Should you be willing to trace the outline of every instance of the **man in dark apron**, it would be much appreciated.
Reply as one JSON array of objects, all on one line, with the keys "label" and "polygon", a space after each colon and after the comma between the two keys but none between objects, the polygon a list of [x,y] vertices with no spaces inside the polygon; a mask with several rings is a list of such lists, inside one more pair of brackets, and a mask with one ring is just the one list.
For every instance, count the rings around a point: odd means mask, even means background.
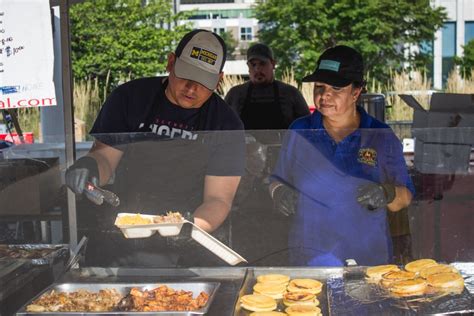
[{"label": "man in dark apron", "polygon": [[225,98],[226,102],[239,114],[244,124],[246,130],[262,130],[287,129],[292,122],[297,118],[310,114],[307,104],[304,98],[297,88],[279,81],[274,78],[274,71],[276,63],[271,48],[264,44],[259,43],[250,47],[247,52],[247,64],[249,68],[249,74],[250,80],[229,90]]},{"label": "man in dark apron", "polygon": [[[168,77],[146,78],[134,80],[120,86],[112,92],[103,106],[91,131],[95,141],[91,151],[72,166],[66,174],[67,185],[77,194],[83,193],[87,181],[101,185],[106,185],[114,174],[115,182],[111,188],[122,198],[121,205],[116,208],[104,206],[91,208],[91,204],[78,212],[79,229],[95,237],[88,243],[89,265],[118,266],[141,266],[212,265],[212,261],[204,261],[211,253],[201,259],[193,254],[198,246],[185,240],[177,246],[175,241],[158,236],[140,240],[126,240],[113,225],[116,214],[120,212],[162,214],[168,211],[176,211],[189,214],[196,225],[209,232],[215,231],[227,218],[241,176],[244,172],[244,143],[243,126],[238,117],[222,99],[213,92],[222,76],[222,70],[226,59],[224,42],[217,34],[208,31],[196,30],[184,36],[175,51],[168,56]],[[205,253],[203,248],[196,253]]]}]

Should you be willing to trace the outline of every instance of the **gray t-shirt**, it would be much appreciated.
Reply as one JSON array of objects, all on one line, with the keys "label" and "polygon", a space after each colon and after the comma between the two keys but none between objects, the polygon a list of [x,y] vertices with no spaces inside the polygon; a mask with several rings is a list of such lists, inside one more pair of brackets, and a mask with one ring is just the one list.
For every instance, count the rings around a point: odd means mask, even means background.
[{"label": "gray t-shirt", "polygon": [[[296,119],[302,116],[309,115],[310,113],[308,106],[304,98],[298,89],[290,85],[277,80],[276,82],[278,86],[279,94],[279,102],[281,107],[281,111],[286,125],[288,126]],[[249,89],[250,81],[244,83],[231,88],[225,97],[225,100],[240,116],[244,107],[247,94]],[[252,91],[249,101],[252,103],[267,103],[274,102],[275,97],[273,84],[268,84],[266,85],[254,85]]]}]

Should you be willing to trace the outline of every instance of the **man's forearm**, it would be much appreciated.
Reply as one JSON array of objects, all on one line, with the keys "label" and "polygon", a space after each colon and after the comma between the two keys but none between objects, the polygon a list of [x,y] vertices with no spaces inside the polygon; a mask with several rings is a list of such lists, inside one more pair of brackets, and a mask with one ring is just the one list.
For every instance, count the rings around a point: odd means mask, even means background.
[{"label": "man's forearm", "polygon": [[227,217],[229,213],[231,208],[231,204],[215,199],[217,200],[210,200],[205,202],[198,207],[194,213],[194,223],[201,228],[207,232],[211,232],[218,228],[224,221]]},{"label": "man's forearm", "polygon": [[123,154],[123,152],[112,147],[102,143],[96,140],[93,145],[90,151],[87,155],[95,159],[98,166],[100,179],[99,180],[99,185],[103,185],[107,184],[114,173],[117,166]]}]

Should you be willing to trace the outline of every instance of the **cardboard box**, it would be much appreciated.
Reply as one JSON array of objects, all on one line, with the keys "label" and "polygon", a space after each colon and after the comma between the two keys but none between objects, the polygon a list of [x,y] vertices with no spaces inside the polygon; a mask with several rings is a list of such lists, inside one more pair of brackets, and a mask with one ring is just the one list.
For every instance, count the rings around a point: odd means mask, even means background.
[{"label": "cardboard box", "polygon": [[58,158],[42,158],[38,159],[20,159],[0,160],[0,215],[36,215],[48,210],[57,197],[61,186],[61,182]]},{"label": "cardboard box", "polygon": [[401,99],[408,105],[414,109],[414,116],[413,121],[412,134],[415,139],[415,149],[414,166],[419,172],[429,174],[467,174],[469,171],[469,163],[471,148],[474,143],[474,94],[460,94],[434,93],[431,97],[430,106],[429,110],[425,110],[416,100],[412,95],[400,95]]}]

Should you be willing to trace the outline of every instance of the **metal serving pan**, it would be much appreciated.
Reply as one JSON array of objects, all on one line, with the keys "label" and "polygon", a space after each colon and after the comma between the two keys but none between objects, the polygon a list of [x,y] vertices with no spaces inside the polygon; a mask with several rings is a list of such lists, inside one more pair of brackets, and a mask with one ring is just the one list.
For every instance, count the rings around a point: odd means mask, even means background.
[{"label": "metal serving pan", "polygon": [[[320,303],[319,307],[323,315],[330,315],[329,310],[327,292],[327,287],[326,283],[329,278],[336,277],[342,277],[343,272],[343,268],[263,268],[256,267],[247,269],[247,274],[241,290],[239,294],[238,299],[235,305],[234,316],[247,316],[252,313],[240,307],[240,299],[243,295],[252,294],[253,292],[253,287],[256,283],[257,277],[264,274],[281,274],[288,275],[290,279],[305,278],[315,279],[324,283],[321,293],[317,294],[316,296]],[[277,302],[277,311],[284,311],[286,307],[280,298]]]},{"label": "metal serving pan", "polygon": [[[0,259],[7,258],[13,260],[19,260],[28,262],[34,265],[45,265],[52,264],[57,258],[66,257],[68,254],[69,245],[65,244],[0,244]],[[24,254],[19,253],[19,257],[11,257],[4,253],[5,250],[9,250],[17,252],[24,252]],[[44,254],[37,255],[33,252],[44,250]],[[29,251],[32,254],[28,254]]]},{"label": "metal serving pan", "polygon": [[[73,283],[53,284],[27,303],[16,313],[17,316],[32,315],[39,316],[37,315],[45,316],[49,315],[53,316],[64,315],[85,315],[89,316],[94,315],[168,315],[172,316],[197,315],[202,315],[207,313],[210,306],[220,285],[218,282],[179,282],[175,283],[90,283]],[[165,285],[176,290],[192,291],[195,298],[202,290],[209,294],[209,299],[205,307],[195,311],[177,311],[155,312],[139,312],[121,311],[99,312],[45,312],[35,313],[26,311],[26,307],[42,295],[53,290],[57,292],[73,292],[81,289],[93,292],[97,292],[103,289],[114,289],[124,296],[128,294],[133,287],[143,290],[150,290],[156,288],[161,285]]]},{"label": "metal serving pan", "polygon": [[431,315],[470,314],[474,313],[474,298],[466,288],[459,294],[433,295],[428,295],[416,297],[396,298],[391,297],[376,284],[370,284],[365,281],[365,273],[366,267],[356,267],[352,268],[346,268],[343,277],[328,278],[327,285],[330,315],[405,315]]},{"label": "metal serving pan", "polygon": [[20,268],[22,268],[28,265],[28,262],[21,260],[6,259],[0,258],[0,284],[5,284],[7,281],[16,276],[16,272],[20,270]]}]

